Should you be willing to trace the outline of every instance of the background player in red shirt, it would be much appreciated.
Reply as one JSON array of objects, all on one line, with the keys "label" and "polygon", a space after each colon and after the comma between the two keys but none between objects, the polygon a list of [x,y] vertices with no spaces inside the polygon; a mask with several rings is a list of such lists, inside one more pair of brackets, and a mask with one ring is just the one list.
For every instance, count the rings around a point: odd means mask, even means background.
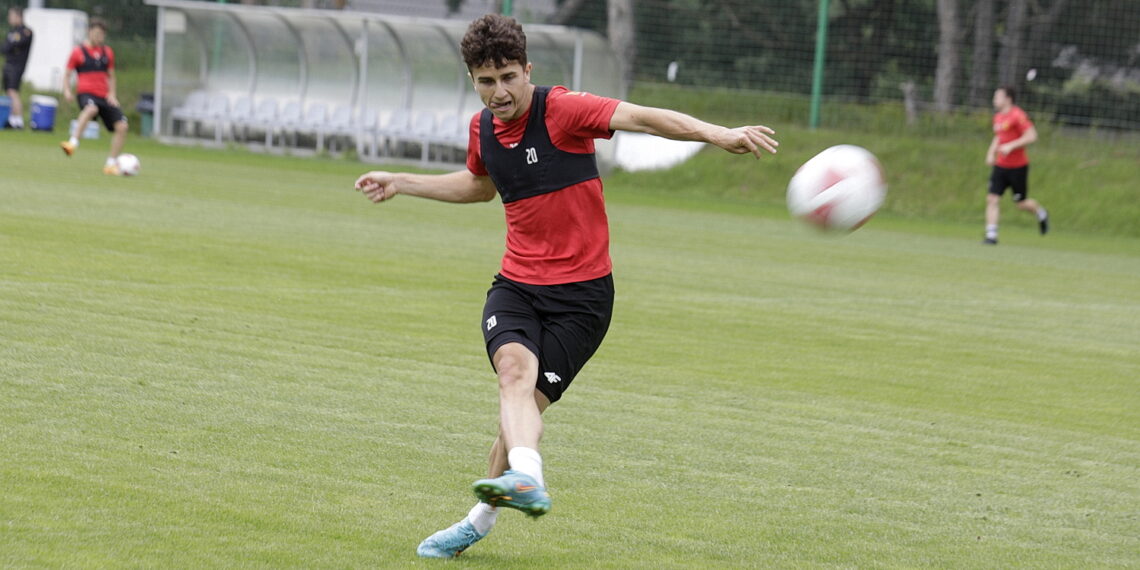
[{"label": "background player in red shirt", "polygon": [[993,97],[995,112],[993,119],[994,135],[986,155],[986,162],[993,167],[986,204],[984,244],[994,245],[998,244],[998,227],[1000,212],[1000,199],[1007,188],[1012,188],[1012,200],[1019,209],[1033,213],[1038,217],[1040,234],[1046,234],[1049,226],[1047,210],[1035,200],[1028,198],[1028,178],[1029,162],[1024,148],[1038,139],[1036,129],[1024,111],[1015,105],[1016,93],[1013,87],[1003,86],[996,90]]},{"label": "background player in red shirt", "polygon": [[[116,160],[124,147],[128,124],[117,100],[114,51],[105,44],[106,25],[101,19],[91,19],[88,30],[88,39],[74,49],[69,59],[63,82],[63,94],[66,101],[77,100],[81,109],[76,126],[69,139],[59,145],[69,157],[79,148],[79,139],[89,121],[97,115],[101,118],[108,130],[113,133],[110,151],[103,170],[105,174],[119,175]],[[71,77],[73,70],[77,76],[76,85],[77,96],[73,98],[71,87]]]},{"label": "background player in red shirt", "polygon": [[733,129],[707,123],[674,111],[646,107],[555,87],[537,87],[530,82],[531,63],[527,61],[525,33],[514,19],[491,14],[473,21],[462,41],[462,52],[475,88],[486,108],[472,119],[466,170],[440,175],[370,171],[356,180],[356,188],[375,203],[403,194],[456,203],[492,200],[498,192],[505,206],[508,242],[501,269],[488,292],[482,323],[487,352],[499,379],[500,431],[489,456],[489,478],[474,482],[473,489],[480,501],[463,520],[426,538],[416,551],[422,557],[453,558],[490,532],[499,507],[510,507],[538,517],[551,509],[537,447],[544,427],[540,414],[559,397],[601,343],[609,324],[613,298],[608,230],[601,185],[593,155],[593,139],[610,137],[615,130],[642,132],[675,139],[708,142],[735,154],[775,153],[777,144],[767,126],[746,126]]}]

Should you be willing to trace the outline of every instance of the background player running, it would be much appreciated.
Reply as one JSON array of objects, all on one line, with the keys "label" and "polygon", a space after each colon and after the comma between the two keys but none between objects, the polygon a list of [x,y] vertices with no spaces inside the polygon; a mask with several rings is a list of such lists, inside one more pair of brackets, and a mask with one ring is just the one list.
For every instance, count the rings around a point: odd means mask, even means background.
[{"label": "background player running", "polygon": [[995,91],[993,98],[995,113],[993,120],[994,135],[986,156],[986,162],[993,167],[986,202],[984,244],[994,245],[998,244],[998,228],[1000,212],[1000,199],[1007,188],[1012,188],[1012,198],[1017,208],[1035,214],[1038,218],[1040,234],[1047,234],[1049,227],[1048,212],[1038,202],[1028,197],[1028,179],[1029,163],[1025,148],[1037,140],[1036,129],[1025,112],[1015,104],[1016,93],[1013,87],[1003,86]]}]

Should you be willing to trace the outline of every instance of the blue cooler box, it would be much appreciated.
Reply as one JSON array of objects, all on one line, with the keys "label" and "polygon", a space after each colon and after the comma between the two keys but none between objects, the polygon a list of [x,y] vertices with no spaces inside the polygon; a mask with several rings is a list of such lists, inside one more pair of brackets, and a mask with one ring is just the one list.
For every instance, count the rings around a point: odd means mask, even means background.
[{"label": "blue cooler box", "polygon": [[41,95],[35,95],[31,97],[31,103],[30,120],[29,125],[32,130],[49,131],[53,131],[58,102],[55,98]]},{"label": "blue cooler box", "polygon": [[6,96],[0,96],[0,129],[5,128],[11,111],[11,99]]}]

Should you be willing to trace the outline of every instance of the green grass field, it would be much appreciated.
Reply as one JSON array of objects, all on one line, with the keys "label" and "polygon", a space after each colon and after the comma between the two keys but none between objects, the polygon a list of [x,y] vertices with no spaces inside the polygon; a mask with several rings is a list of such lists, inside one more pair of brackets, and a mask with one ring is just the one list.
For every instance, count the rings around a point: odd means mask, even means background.
[{"label": "green grass field", "polygon": [[[846,238],[821,236],[766,205],[657,191],[646,178],[622,174],[608,188],[618,295],[610,336],[563,401],[550,410],[543,450],[555,511],[537,522],[507,511],[494,532],[453,565],[480,568],[1137,568],[1140,556],[1140,239],[1057,232],[1042,239],[1027,225],[1010,224],[998,248],[981,247],[978,227],[884,216]],[[0,146],[0,405],[0,567],[283,568],[434,567],[441,562],[415,559],[414,547],[426,535],[459,519],[473,503],[468,484],[483,473],[485,451],[495,431],[496,386],[481,346],[480,309],[504,242],[501,205],[443,205],[403,197],[376,207],[350,189],[360,164],[169,148],[132,139],[129,149],[143,157],[144,175],[130,180],[100,176],[104,139],[66,160],[49,137],[3,132]],[[760,162],[737,158],[759,175],[791,169],[784,156]]]}]

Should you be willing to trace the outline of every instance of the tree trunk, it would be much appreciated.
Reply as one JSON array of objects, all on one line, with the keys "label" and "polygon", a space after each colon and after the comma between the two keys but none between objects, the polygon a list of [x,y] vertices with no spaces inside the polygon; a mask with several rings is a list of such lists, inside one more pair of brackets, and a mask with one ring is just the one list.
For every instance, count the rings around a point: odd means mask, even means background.
[{"label": "tree trunk", "polygon": [[585,0],[564,0],[555,13],[549,18],[548,23],[556,25],[566,25],[580,10],[585,3]]},{"label": "tree trunk", "polygon": [[939,22],[939,33],[938,56],[934,89],[934,96],[935,108],[940,112],[945,113],[950,111],[953,105],[954,90],[959,68],[959,45],[958,41],[961,35],[957,13],[957,0],[937,0],[937,10]]},{"label": "tree trunk", "polygon": [[607,14],[608,32],[610,45],[618,59],[624,89],[622,93],[627,92],[632,83],[634,72],[634,65],[636,54],[636,33],[633,0],[607,0]]},{"label": "tree trunk", "polygon": [[1041,9],[1041,13],[1034,15],[1031,22],[1028,40],[1023,51],[1022,66],[1027,67],[1039,62],[1044,63],[1053,59],[1047,55],[1048,40],[1051,36],[1054,26],[1068,5],[1068,0],[1054,0],[1052,5],[1046,10],[1039,5],[1037,7]]},{"label": "tree trunk", "polygon": [[969,104],[976,107],[987,105],[989,94],[994,87],[991,83],[991,72],[993,64],[993,53],[995,28],[994,15],[994,0],[978,0],[975,7],[974,37],[972,59],[972,70],[969,91]]},{"label": "tree trunk", "polygon": [[1002,47],[999,57],[999,82],[1003,85],[1015,85],[1018,73],[1021,69],[1024,56],[1023,51],[1023,39],[1027,17],[1028,5],[1028,0],[1010,0],[1005,32],[1001,40]]}]

